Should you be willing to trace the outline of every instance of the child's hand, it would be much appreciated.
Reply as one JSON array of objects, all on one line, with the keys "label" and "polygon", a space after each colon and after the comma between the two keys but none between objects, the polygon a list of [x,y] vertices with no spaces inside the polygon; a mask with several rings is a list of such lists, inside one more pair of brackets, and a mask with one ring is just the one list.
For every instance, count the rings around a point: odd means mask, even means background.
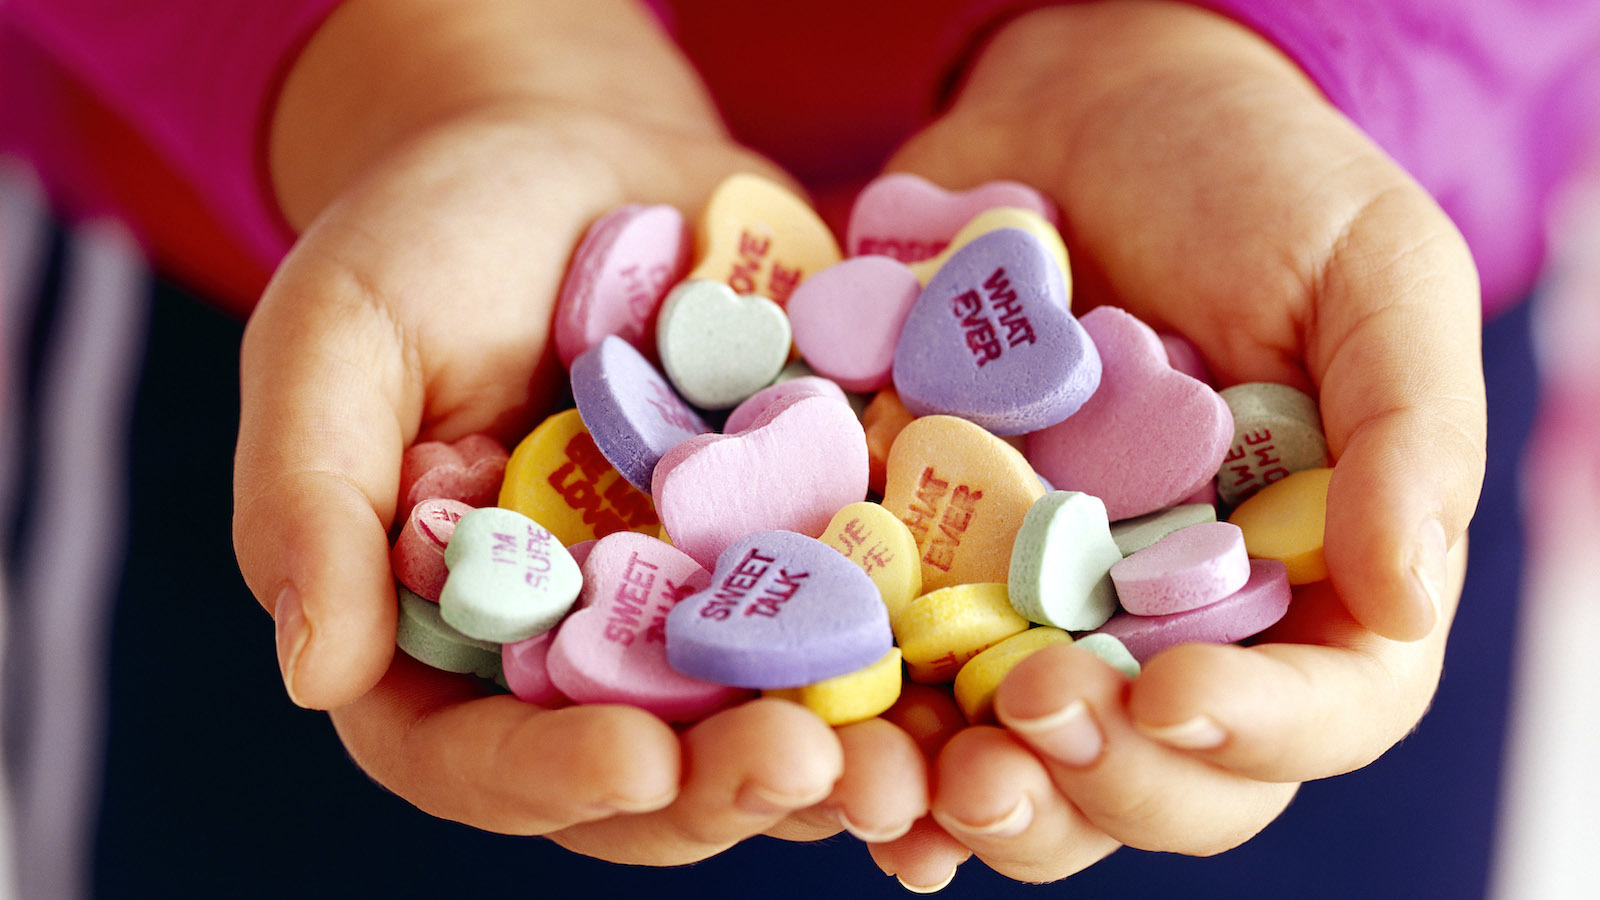
[{"label": "child's hand", "polygon": [[242,355],[243,410],[235,480],[235,543],[245,580],[276,620],[280,661],[288,692],[302,706],[329,710],[353,758],[379,782],[428,812],[496,831],[546,834],[586,854],[661,865],[698,859],[769,828],[805,838],[835,832],[845,820],[860,832],[890,834],[926,811],[926,768],[909,737],[877,720],[835,731],[795,705],[765,700],[721,713],[678,734],[654,717],[627,707],[595,706],[547,712],[507,697],[483,698],[470,684],[394,654],[396,603],[387,549],[403,447],[487,430],[510,443],[534,426],[561,381],[548,336],[552,304],[573,248],[590,222],[625,201],[666,202],[694,211],[717,182],[733,171],[780,172],[730,142],[689,69],[633,2],[482,2],[466,5],[390,0],[351,0],[321,29],[289,75],[273,124],[272,165],[280,205],[303,236],[270,285],[247,328]]},{"label": "child's hand", "polygon": [[[1027,880],[1060,879],[1122,845],[1211,854],[1245,841],[1282,811],[1300,781],[1338,774],[1371,762],[1411,729],[1428,705],[1439,675],[1448,627],[1462,585],[1463,538],[1484,475],[1485,405],[1478,353],[1479,293],[1473,264],[1460,235],[1424,191],[1322,99],[1300,72],[1261,38],[1228,21],[1180,4],[1111,2],[1039,11],[1012,22],[987,46],[950,113],[907,145],[891,164],[957,190],[1003,176],[1041,187],[1060,203],[1074,271],[1075,311],[1110,302],[1194,341],[1221,384],[1276,380],[1317,396],[1336,469],[1330,489],[1325,545],[1332,583],[1299,590],[1289,616],[1254,648],[1186,646],[1161,655],[1130,685],[1083,652],[1064,647],[1034,656],[1002,685],[996,707],[1008,729],[968,729],[945,744],[935,780],[933,815],[948,832],[1001,872]],[[917,884],[936,883],[959,853],[919,846],[878,848],[879,863]]]}]

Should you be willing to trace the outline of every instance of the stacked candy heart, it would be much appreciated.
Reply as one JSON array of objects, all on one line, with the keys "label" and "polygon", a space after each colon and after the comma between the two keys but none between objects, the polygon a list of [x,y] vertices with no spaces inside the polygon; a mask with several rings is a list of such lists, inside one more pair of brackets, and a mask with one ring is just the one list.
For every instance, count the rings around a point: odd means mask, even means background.
[{"label": "stacked candy heart", "polygon": [[577,407],[549,417],[510,454],[481,436],[407,451],[393,564],[401,591],[400,647],[434,667],[499,680],[521,698],[547,707],[568,702],[631,702],[673,721],[693,721],[761,690],[800,701],[834,724],[875,716],[898,698],[902,679],[949,684],[970,720],[989,718],[995,686],[1028,652],[1073,639],[1131,675],[1156,652],[1183,641],[1236,642],[1266,629],[1287,611],[1291,585],[1322,579],[1322,527],[1329,470],[1314,401],[1283,385],[1247,384],[1214,391],[1192,346],[1110,306],[1073,316],[1066,253],[1046,199],[1022,185],[1001,182],[954,195],[909,175],[877,180],[859,196],[849,226],[849,259],[808,205],[775,185],[747,175],[726,181],[699,218],[693,270],[684,219],[670,207],[624,206],[595,223],[578,250],[557,305],[555,337]]}]

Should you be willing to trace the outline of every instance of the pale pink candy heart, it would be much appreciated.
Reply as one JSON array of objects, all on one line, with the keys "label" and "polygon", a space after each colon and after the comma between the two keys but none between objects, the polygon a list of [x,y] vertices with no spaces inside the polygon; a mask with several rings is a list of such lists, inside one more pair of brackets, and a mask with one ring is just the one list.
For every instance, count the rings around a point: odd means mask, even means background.
[{"label": "pale pink candy heart", "polygon": [[1226,403],[1212,388],[1171,368],[1161,341],[1150,327],[1120,308],[1099,307],[1079,319],[1101,356],[1102,374],[1098,390],[1074,413],[1062,422],[1027,436],[1027,457],[1039,474],[1060,490],[1077,490],[1100,497],[1112,522],[1173,506],[1202,489],[1215,474],[1233,439],[1233,421]]},{"label": "pale pink candy heart", "polygon": [[861,256],[844,260],[807,278],[792,294],[787,305],[795,346],[812,370],[837,382],[845,390],[864,393],[878,390],[890,382],[896,346],[905,321],[923,288],[918,278],[905,264],[886,256]]},{"label": "pale pink candy heart", "polygon": [[1209,371],[1197,347],[1184,336],[1173,333],[1160,333],[1159,337],[1166,352],[1169,363],[1173,369],[1207,384],[1211,384]]},{"label": "pale pink candy heart", "polygon": [[562,365],[569,367],[574,359],[608,335],[615,335],[635,346],[648,357],[655,355],[651,321],[670,287],[681,280],[688,266],[691,243],[682,214],[672,206],[628,204],[615,210],[593,223],[575,252],[560,293],[554,316],[554,340]]},{"label": "pale pink candy heart", "polygon": [[546,665],[550,681],[563,694],[580,703],[623,703],[640,707],[672,722],[694,721],[749,696],[750,692],[704,681],[681,673],[667,664],[666,615],[683,598],[710,585],[711,573],[684,553],[655,538],[632,532],[617,532],[597,541],[582,566],[583,582],[578,608],[562,622],[551,644]]},{"label": "pale pink candy heart", "polygon": [[767,408],[782,399],[790,396],[815,395],[832,397],[842,403],[848,404],[848,398],[838,384],[827,378],[816,376],[803,376],[778,382],[763,389],[745,400],[729,414],[722,429],[723,433],[732,434],[745,430],[753,424]]},{"label": "pale pink candy heart", "polygon": [[672,543],[705,567],[714,566],[720,552],[735,541],[755,531],[786,530],[816,537],[822,534],[835,512],[849,503],[863,500],[867,493],[868,455],[864,430],[849,406],[824,395],[787,397],[771,405],[748,429],[732,435],[701,435],[689,439],[664,455],[654,471],[651,494]]},{"label": "pale pink candy heart", "polygon": [[1060,220],[1057,208],[1049,198],[1027,185],[1010,181],[993,181],[965,191],[950,191],[911,173],[895,173],[876,178],[860,192],[851,211],[846,240],[847,256],[884,255],[909,263],[931,258],[942,252],[956,233],[976,215],[993,208],[1021,208],[1037,214],[1056,226]]},{"label": "pale pink candy heart", "polygon": [[475,508],[496,505],[509,454],[495,439],[483,434],[472,434],[451,443],[428,441],[415,444],[403,452],[396,522],[404,522],[416,504],[426,499],[445,498],[457,500]]},{"label": "pale pink candy heart", "polygon": [[1209,605],[1240,590],[1250,578],[1250,562],[1241,528],[1229,522],[1207,522],[1183,528],[1113,564],[1109,573],[1121,605],[1126,612],[1145,616],[1174,614]]},{"label": "pale pink candy heart", "polygon": [[501,645],[502,670],[507,686],[519,700],[547,708],[554,708],[569,705],[572,701],[558,689],[550,678],[547,662],[556,631],[548,631],[530,638]]}]

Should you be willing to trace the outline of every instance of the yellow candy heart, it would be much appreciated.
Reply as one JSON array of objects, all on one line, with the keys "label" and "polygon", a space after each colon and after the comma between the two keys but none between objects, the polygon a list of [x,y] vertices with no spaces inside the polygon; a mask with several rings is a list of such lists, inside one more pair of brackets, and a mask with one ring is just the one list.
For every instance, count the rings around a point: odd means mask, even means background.
[{"label": "yellow candy heart", "polygon": [[863,568],[878,588],[887,608],[891,622],[900,611],[923,591],[919,550],[909,530],[900,520],[879,504],[863,501],[846,505],[835,514],[820,539]]},{"label": "yellow candy heart", "polygon": [[600,453],[575,408],[551,416],[521,441],[509,459],[497,505],[520,512],[546,528],[565,546],[627,529],[656,536],[662,527],[649,496],[628,484]]},{"label": "yellow candy heart", "polygon": [[892,623],[897,642],[904,656],[910,679],[920,683],[947,683],[953,680],[966,662],[987,648],[1030,627],[1030,623],[1012,608],[1006,584],[1000,583],[973,583],[949,587],[926,594],[910,603]]},{"label": "yellow candy heart", "polygon": [[908,526],[921,552],[923,589],[927,591],[961,584],[1007,581],[1014,539],[1031,505],[1045,493],[1042,483],[1019,451],[972,422],[954,416],[926,416],[912,421],[901,430],[889,452],[883,506]]},{"label": "yellow candy heart", "polygon": [[1263,488],[1235,509],[1229,520],[1243,531],[1246,548],[1251,558],[1276,559],[1286,563],[1290,585],[1308,584],[1326,579],[1328,574],[1323,547],[1328,488],[1333,468],[1316,468],[1295,472]]},{"label": "yellow candy heart", "polygon": [[902,685],[901,652],[899,648],[891,648],[889,652],[877,662],[865,668],[804,687],[768,690],[763,692],[764,696],[790,700],[805,706],[830,725],[838,726],[869,719],[889,709],[899,697]]},{"label": "yellow candy heart", "polygon": [[772,181],[750,174],[736,174],[723,181],[712,195],[697,221],[696,244],[699,260],[688,278],[723,281],[740,294],[759,294],[783,306],[794,289],[805,277],[842,260],[840,249],[829,228],[804,200]]},{"label": "yellow candy heart", "polygon": [[987,210],[977,215],[961,228],[942,252],[935,257],[911,264],[910,268],[925,286],[942,265],[965,245],[981,235],[1003,228],[1015,228],[1028,232],[1040,240],[1058,264],[1065,280],[1066,297],[1071,298],[1071,277],[1066,247],[1058,231],[1046,219],[1034,212],[1018,208],[1000,207]]},{"label": "yellow candy heart", "polygon": [[976,724],[994,722],[993,702],[998,686],[1016,665],[1033,653],[1050,645],[1071,643],[1074,639],[1068,632],[1049,626],[1040,626],[1009,637],[976,655],[963,666],[955,679],[954,692],[956,702],[970,723]]}]

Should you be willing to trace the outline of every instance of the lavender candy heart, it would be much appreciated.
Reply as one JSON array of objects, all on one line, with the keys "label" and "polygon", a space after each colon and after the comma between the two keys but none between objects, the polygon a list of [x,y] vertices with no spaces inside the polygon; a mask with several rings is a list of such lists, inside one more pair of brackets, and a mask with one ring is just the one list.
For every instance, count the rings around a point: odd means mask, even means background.
[{"label": "lavender candy heart", "polygon": [[733,543],[719,556],[710,587],[684,599],[667,615],[666,638],[668,664],[685,675],[730,686],[763,689],[801,687],[862,669],[883,657],[894,644],[886,607],[867,572],[830,546],[805,535],[783,531],[757,531]]},{"label": "lavender candy heart", "polygon": [[604,458],[632,485],[648,494],[654,469],[661,456],[687,438],[712,430],[675,391],[667,380],[635,347],[619,337],[609,336],[573,360],[570,377],[576,407],[583,422]]},{"label": "lavender candy heart", "polygon": [[902,400],[914,415],[948,414],[963,417],[998,435],[1024,434],[1056,424],[1074,413],[1100,385],[1101,359],[1091,339],[1071,313],[1066,282],[1056,262],[1040,240],[1020,229],[1002,228],[976,238],[951,257],[936,273],[913,305],[896,347],[892,378]]}]

